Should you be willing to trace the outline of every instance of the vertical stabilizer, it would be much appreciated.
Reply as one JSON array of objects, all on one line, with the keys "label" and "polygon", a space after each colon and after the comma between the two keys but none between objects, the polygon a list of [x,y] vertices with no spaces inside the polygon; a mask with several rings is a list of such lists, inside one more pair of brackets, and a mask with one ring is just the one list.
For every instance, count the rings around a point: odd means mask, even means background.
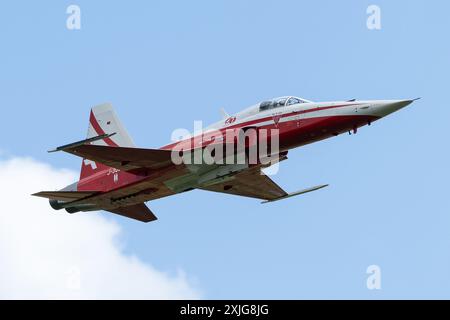
[{"label": "vertical stabilizer", "polygon": [[[99,105],[92,108],[90,113],[88,130],[87,135],[87,139],[102,135],[116,133],[112,136],[107,138],[92,142],[93,145],[98,145],[118,147],[133,147],[135,146],[131,138],[116,114],[111,104],[108,103]],[[80,179],[81,180],[90,176],[100,171],[107,169],[108,167],[104,165],[87,159],[83,159],[81,168]]]}]

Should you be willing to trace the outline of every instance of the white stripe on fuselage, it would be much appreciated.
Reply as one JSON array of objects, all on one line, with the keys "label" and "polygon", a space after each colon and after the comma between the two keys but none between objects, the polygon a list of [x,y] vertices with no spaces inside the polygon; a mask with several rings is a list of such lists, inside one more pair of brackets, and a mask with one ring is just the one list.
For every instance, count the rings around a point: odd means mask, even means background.
[{"label": "white stripe on fuselage", "polygon": [[[269,125],[274,123],[273,117],[279,117],[278,123],[282,123],[297,120],[333,116],[370,115],[372,110],[368,109],[360,109],[363,107],[369,106],[369,103],[358,103],[345,104],[343,103],[328,103],[312,104],[308,103],[308,107],[302,106],[300,109],[298,105],[290,107],[286,107],[278,112],[273,112],[273,110],[256,114],[252,116],[241,118],[242,119],[237,118],[235,123],[224,125],[223,121],[218,122],[206,128],[205,133],[217,130],[230,128],[243,127],[247,123],[253,122],[259,119],[271,118],[260,122],[248,124],[253,127],[259,127]],[[316,108],[328,108],[315,111],[310,110]],[[286,114],[294,113],[295,111],[297,113],[287,117]]]}]

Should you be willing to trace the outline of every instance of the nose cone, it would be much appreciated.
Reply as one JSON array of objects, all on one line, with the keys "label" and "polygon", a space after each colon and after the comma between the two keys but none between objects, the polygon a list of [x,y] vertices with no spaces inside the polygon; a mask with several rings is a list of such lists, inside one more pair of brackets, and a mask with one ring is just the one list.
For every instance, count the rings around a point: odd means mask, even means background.
[{"label": "nose cone", "polygon": [[399,110],[407,106],[413,102],[418,99],[413,99],[411,100],[393,100],[379,101],[376,106],[376,115],[382,117],[383,117]]}]

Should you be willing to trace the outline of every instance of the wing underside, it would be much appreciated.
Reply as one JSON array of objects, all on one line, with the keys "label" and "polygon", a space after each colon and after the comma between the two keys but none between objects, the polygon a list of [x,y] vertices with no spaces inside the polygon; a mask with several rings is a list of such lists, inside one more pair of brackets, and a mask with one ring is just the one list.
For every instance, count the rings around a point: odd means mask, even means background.
[{"label": "wing underside", "polygon": [[[181,169],[185,166],[174,166],[171,157],[171,151],[167,150],[130,148],[90,145],[80,145],[67,148],[63,151],[85,158],[102,163],[111,167],[126,171],[145,169],[160,169],[166,167],[179,167],[176,169]],[[234,175],[231,179],[224,182],[207,186],[199,187],[199,189],[267,200],[273,200],[288,196],[286,192],[261,171],[259,165],[252,168]],[[100,197],[105,197],[101,194]]]},{"label": "wing underside", "polygon": [[231,180],[205,187],[201,187],[200,189],[210,191],[242,196],[267,200],[273,200],[284,197],[288,195],[285,191],[261,171],[260,167],[255,167],[234,175]]},{"label": "wing underside", "polygon": [[[265,200],[270,202],[284,199],[301,194],[317,190],[327,185],[323,185],[291,193],[285,191],[261,171],[261,166],[237,168],[232,166],[229,170],[219,167],[205,170],[204,165],[175,165],[172,160],[172,151],[168,150],[96,145],[86,144],[99,139],[105,139],[113,134],[103,135],[57,148],[55,151],[64,151],[119,170],[129,172],[143,178],[123,187],[115,188],[105,192],[95,191],[48,191],[40,192],[33,195],[64,202],[63,204],[56,204],[71,213],[79,211],[104,210],[144,222],[155,221],[156,217],[145,204],[145,202],[196,188],[204,190]],[[285,153],[279,161],[286,159]]]}]

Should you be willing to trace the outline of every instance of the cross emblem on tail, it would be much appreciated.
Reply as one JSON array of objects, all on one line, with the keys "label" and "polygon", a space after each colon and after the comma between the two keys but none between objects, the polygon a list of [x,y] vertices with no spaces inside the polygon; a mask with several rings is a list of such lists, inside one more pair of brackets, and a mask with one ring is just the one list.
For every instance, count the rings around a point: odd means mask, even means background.
[{"label": "cross emblem on tail", "polygon": [[84,159],[84,165],[86,166],[90,165],[92,169],[93,170],[97,169],[97,167],[96,162],[93,161],[88,159]]}]

